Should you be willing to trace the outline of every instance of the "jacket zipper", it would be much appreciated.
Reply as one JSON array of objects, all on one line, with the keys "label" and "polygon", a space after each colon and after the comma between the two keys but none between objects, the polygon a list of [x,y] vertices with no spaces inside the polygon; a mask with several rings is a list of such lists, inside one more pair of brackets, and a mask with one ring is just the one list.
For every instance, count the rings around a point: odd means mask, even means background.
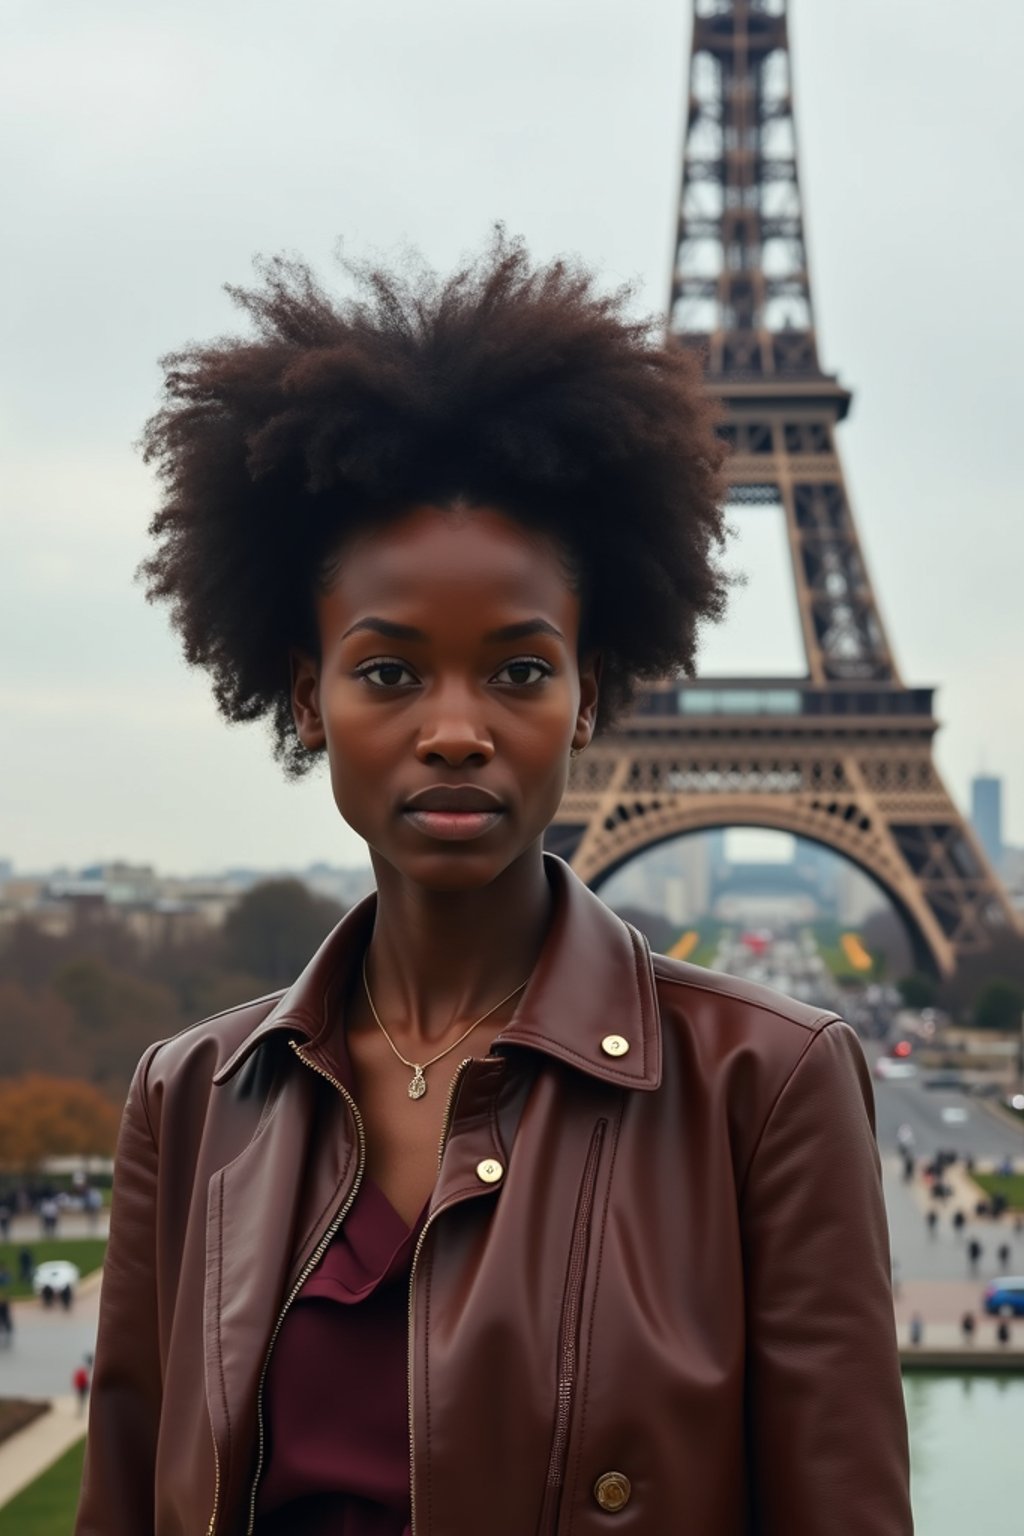
[{"label": "jacket zipper", "polygon": [[[342,1096],[352,1114],[357,1133],[358,1157],[355,1177],[351,1190],[329,1225],[286,1299],[276,1321],[263,1362],[257,1394],[258,1460],[250,1496],[250,1506],[247,1536],[251,1536],[254,1529],[257,1493],[265,1456],[265,1430],[263,1416],[263,1393],[272,1352],[287,1313],[306,1280],[316,1267],[349,1211],[358,1193],[365,1167],[366,1155],[364,1123],[355,1101],[341,1082],[306,1056],[301,1045],[293,1039],[288,1044],[305,1066],[330,1082]],[[219,1461],[216,1466],[215,1503],[207,1536],[214,1536],[220,1479]]]},{"label": "jacket zipper", "polygon": [[[411,1265],[408,1292],[407,1326],[408,1332],[407,1355],[407,1383],[409,1442],[410,1487],[410,1536],[415,1536],[416,1530],[413,1371],[414,1286],[418,1262],[428,1231],[439,1211],[434,1210],[427,1218],[416,1242]],[[445,1106],[438,1152],[438,1172],[442,1163],[445,1146],[450,1128],[450,1118],[456,1091],[466,1069],[474,1060],[471,1056],[460,1062],[451,1080]]]},{"label": "jacket zipper", "polygon": [[213,1432],[212,1414],[207,1403],[208,1413],[213,1444],[215,1471],[214,1505],[207,1531],[207,1536],[214,1536],[218,1512],[220,1489],[220,1469],[219,1454],[216,1439]]},{"label": "jacket zipper", "polygon": [[577,1367],[582,1293],[594,1202],[598,1163],[607,1121],[601,1119],[593,1132],[581,1182],[573,1228],[560,1326],[559,1372],[557,1389],[555,1427],[552,1442],[542,1514],[539,1529],[541,1533],[555,1533],[564,1480]]}]

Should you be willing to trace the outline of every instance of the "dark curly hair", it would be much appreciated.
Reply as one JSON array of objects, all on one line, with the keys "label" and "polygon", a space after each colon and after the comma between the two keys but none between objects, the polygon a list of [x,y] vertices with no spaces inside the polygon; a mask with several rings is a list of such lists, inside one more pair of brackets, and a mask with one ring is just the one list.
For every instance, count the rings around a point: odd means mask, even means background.
[{"label": "dark curly hair", "polygon": [[311,764],[293,735],[288,656],[293,647],[317,654],[312,595],[330,576],[348,533],[421,502],[484,501],[554,538],[582,597],[582,651],[598,649],[603,657],[599,727],[629,703],[637,684],[678,670],[693,675],[698,626],[722,616],[729,582],[714,558],[724,544],[722,444],[716,434],[717,409],[702,391],[699,363],[688,351],[664,345],[652,324],[625,318],[626,293],[599,295],[592,274],[567,260],[534,267],[523,246],[499,231],[483,256],[446,279],[347,263],[358,297],[339,301],[329,297],[304,263],[279,257],[256,262],[260,286],[227,290],[255,324],[256,335],[192,345],[163,359],[166,402],[145,428],[141,447],[162,480],[165,496],[149,527],[158,547],[140,568],[150,600],[168,600],[188,661],[211,672],[219,711],[232,722],[268,718],[278,756],[293,775]]}]

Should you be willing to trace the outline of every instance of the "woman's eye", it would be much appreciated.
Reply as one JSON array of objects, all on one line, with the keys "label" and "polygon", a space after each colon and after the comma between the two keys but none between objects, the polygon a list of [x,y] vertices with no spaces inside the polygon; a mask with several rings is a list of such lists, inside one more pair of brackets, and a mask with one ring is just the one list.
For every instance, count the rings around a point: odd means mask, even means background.
[{"label": "woman's eye", "polygon": [[497,680],[506,679],[509,685],[518,687],[525,686],[532,686],[552,675],[552,670],[548,664],[535,659],[523,658],[506,664],[496,675]]},{"label": "woman's eye", "polygon": [[405,685],[409,681],[415,681],[413,675],[405,665],[397,661],[382,660],[366,665],[358,670],[357,675],[375,687],[389,689]]}]

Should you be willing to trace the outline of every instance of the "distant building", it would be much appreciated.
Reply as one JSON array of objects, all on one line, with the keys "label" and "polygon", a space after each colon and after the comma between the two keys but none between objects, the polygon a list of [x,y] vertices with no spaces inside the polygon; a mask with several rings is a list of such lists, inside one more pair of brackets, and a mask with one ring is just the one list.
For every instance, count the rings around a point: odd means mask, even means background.
[{"label": "distant building", "polygon": [[991,862],[997,871],[1001,868],[1003,856],[1002,804],[1002,779],[993,776],[979,775],[971,781],[971,823]]},{"label": "distant building", "polygon": [[347,909],[374,888],[372,867],[338,868],[319,863],[305,872],[249,870],[187,876],[161,876],[153,866],[114,861],[72,871],[64,868],[36,877],[12,877],[0,883],[0,933],[22,919],[54,937],[63,937],[93,923],[119,923],[148,948],[189,941],[220,926],[247,890],[267,879],[297,878],[316,894],[328,896]]}]

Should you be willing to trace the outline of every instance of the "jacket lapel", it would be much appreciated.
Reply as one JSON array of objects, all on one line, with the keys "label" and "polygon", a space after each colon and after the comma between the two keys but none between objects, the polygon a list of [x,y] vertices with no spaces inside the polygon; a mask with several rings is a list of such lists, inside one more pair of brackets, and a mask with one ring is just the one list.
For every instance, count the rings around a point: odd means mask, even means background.
[{"label": "jacket lapel", "polygon": [[[661,1077],[661,1036],[651,957],[645,939],[609,909],[558,856],[544,854],[544,866],[553,894],[552,922],[537,966],[514,1016],[493,1042],[496,1046],[517,1045],[541,1051],[608,1083],[641,1090],[658,1088]],[[343,989],[372,932],[377,896],[371,895],[352,909],[332,932],[294,984],[219,1070],[213,1082],[225,1084],[264,1040],[283,1033],[303,1035],[314,1044],[328,1032],[333,1016],[332,999]],[[625,1054],[612,1057],[602,1044],[611,1035],[617,1035],[628,1045]]]},{"label": "jacket lapel", "polygon": [[[358,1151],[341,1098],[312,1072],[288,1061],[280,1064],[265,1114],[252,1141],[238,1157],[211,1177],[208,1188],[204,1312],[204,1356],[207,1396],[219,1464],[222,1507],[233,1508],[246,1497],[254,1470],[251,1451],[257,1443],[256,1409],[260,1380],[278,1319],[299,1274],[354,1182]],[[257,1059],[223,1091],[242,1094],[252,1091],[248,1078],[266,1067]]]}]

